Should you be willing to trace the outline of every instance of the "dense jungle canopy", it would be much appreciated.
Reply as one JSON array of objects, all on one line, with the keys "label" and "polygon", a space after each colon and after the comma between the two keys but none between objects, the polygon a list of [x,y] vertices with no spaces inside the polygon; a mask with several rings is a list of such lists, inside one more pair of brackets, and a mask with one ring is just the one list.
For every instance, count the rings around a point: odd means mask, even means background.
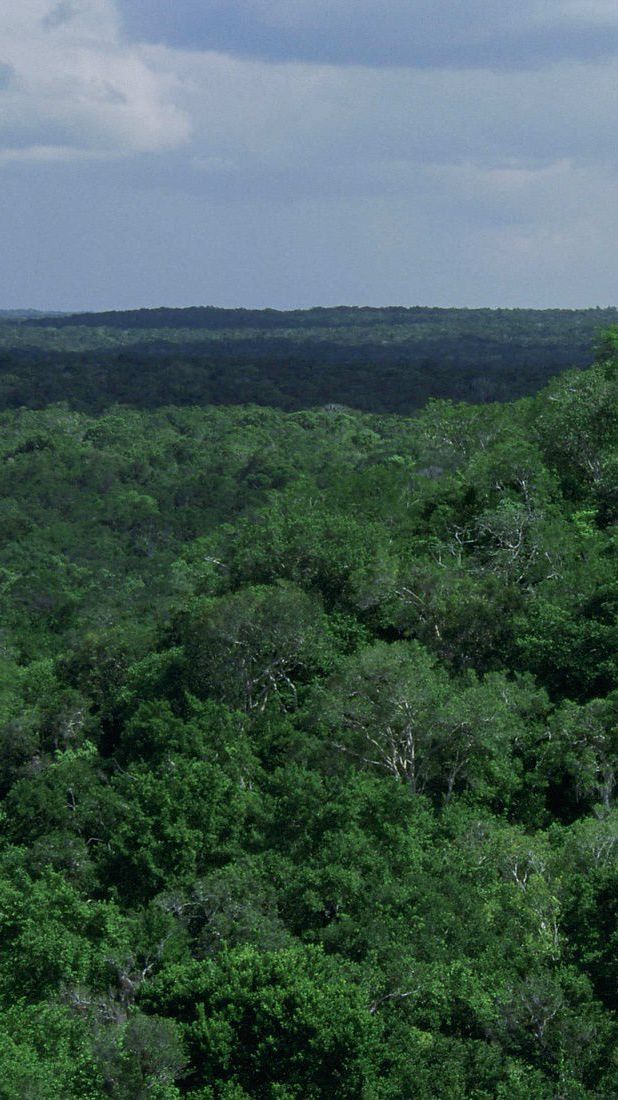
[{"label": "dense jungle canopy", "polygon": [[0,415],[0,945],[0,1097],[10,1100],[328,1100],[494,1100],[612,1100],[618,1093],[618,813],[615,802],[618,755],[618,336],[600,332],[617,311],[324,310],[292,315],[207,311],[161,312],[4,320],[0,324],[2,408]]}]

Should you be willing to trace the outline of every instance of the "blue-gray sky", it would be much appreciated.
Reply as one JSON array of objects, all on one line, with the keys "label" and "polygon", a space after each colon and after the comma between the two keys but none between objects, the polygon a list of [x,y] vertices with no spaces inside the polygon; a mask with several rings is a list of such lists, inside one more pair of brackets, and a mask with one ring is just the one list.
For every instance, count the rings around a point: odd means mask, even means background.
[{"label": "blue-gray sky", "polygon": [[362,0],[58,0],[0,0],[0,307],[76,309],[198,304],[290,307],[337,303],[538,306],[606,305],[618,303],[618,5],[615,0]]}]

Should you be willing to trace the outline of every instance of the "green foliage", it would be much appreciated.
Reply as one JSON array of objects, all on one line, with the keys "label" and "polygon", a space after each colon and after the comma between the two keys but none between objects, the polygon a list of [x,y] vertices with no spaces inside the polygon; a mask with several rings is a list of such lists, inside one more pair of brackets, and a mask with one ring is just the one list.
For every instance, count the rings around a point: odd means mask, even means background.
[{"label": "green foliage", "polygon": [[196,962],[171,970],[151,987],[147,1001],[180,1019],[195,1069],[192,1083],[207,1084],[213,1080],[234,1084],[256,1097],[320,1098],[334,1095],[351,1098],[361,1096],[375,1073],[374,1064],[379,1038],[358,968],[325,956],[319,949],[297,946],[277,952],[259,952],[249,946],[223,953],[214,961]]},{"label": "green foliage", "polygon": [[378,643],[344,662],[335,678],[319,694],[315,702],[316,720],[326,725],[332,737],[342,740],[334,746],[365,765],[383,770],[388,775],[407,784],[413,794],[430,794],[450,799],[455,792],[471,790],[503,801],[519,780],[511,746],[523,733],[514,699],[515,689],[502,677],[488,677],[481,686],[471,673],[459,683],[450,679],[416,643]]},{"label": "green foliage", "polygon": [[180,641],[184,644],[188,668],[188,687],[201,696],[218,697],[227,704],[247,712],[263,711],[274,698],[285,708],[298,706],[298,687],[333,662],[327,622],[319,605],[300,589],[288,584],[282,583],[271,587],[254,586],[217,600],[201,599],[190,605],[180,624]]},{"label": "green foliage", "polygon": [[[12,1100],[181,1100],[357,1099],[606,1100],[618,1094],[616,1003],[618,944],[616,466],[615,334],[609,334],[591,371],[565,374],[540,395],[506,406],[433,402],[414,420],[333,406],[338,384],[378,410],[422,401],[401,388],[401,373],[362,371],[369,335],[418,350],[439,332],[444,341],[502,323],[523,342],[525,315],[452,317],[447,311],[342,311],[306,316],[235,316],[232,335],[215,310],[187,318],[197,327],[179,336],[166,313],[151,319],[166,330],[110,327],[7,326],[3,340],[21,342],[5,384],[0,440],[0,1096]],[[332,331],[322,370],[293,377],[274,362],[251,373],[241,355],[229,373],[202,356],[232,348],[322,347],[325,326]],[[154,408],[161,393],[183,405],[196,401],[195,371],[222,408]],[[564,316],[546,317],[538,340],[550,351]],[[247,393],[300,411],[231,405]],[[135,371],[137,335],[147,349],[150,381]],[[307,392],[319,403],[328,377],[328,408],[300,410]],[[356,346],[355,369],[332,372]],[[66,360],[66,375],[55,374],[55,354]]]}]

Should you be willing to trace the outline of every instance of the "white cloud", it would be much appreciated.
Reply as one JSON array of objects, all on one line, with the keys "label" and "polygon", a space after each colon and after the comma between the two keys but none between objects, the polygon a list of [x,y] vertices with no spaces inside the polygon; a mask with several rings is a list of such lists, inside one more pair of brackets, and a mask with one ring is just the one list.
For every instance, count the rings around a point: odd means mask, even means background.
[{"label": "white cloud", "polygon": [[0,148],[0,167],[9,164],[46,164],[83,159],[92,155],[90,151],[86,152],[73,146],[45,145],[31,145],[23,147],[10,147]]},{"label": "white cloud", "polygon": [[[614,0],[554,0],[551,4],[547,5],[554,18],[564,18],[575,22],[606,25],[618,25],[618,10]],[[536,0],[542,10],[546,5],[546,0]]]},{"label": "white cloud", "polygon": [[112,0],[18,0],[0,0],[0,71],[3,75],[0,91],[0,152],[4,145],[3,161],[66,159],[85,154],[125,155],[142,152],[155,152],[176,147],[188,139],[190,129],[187,117],[174,103],[176,80],[171,73],[157,70],[141,49],[123,42],[117,10]]}]

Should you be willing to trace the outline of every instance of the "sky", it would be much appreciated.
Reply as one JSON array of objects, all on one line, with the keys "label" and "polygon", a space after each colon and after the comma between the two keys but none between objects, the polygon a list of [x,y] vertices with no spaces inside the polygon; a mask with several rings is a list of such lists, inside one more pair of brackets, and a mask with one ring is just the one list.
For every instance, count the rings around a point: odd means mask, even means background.
[{"label": "sky", "polygon": [[539,307],[618,305],[618,2],[612,0],[294,0],[0,0],[0,307],[75,310],[195,305],[289,308],[341,304]]}]

